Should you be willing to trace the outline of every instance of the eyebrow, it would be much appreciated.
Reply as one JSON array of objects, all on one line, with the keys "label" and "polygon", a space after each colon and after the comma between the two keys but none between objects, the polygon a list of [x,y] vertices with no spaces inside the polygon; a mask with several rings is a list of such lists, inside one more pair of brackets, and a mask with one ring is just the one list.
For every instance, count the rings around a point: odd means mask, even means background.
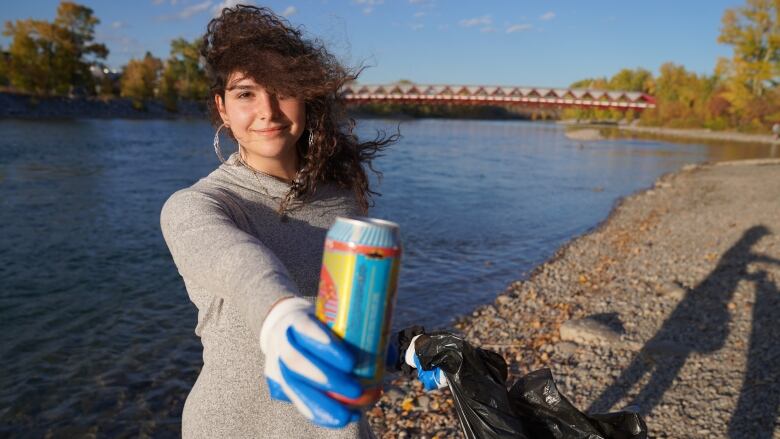
[{"label": "eyebrow", "polygon": [[252,85],[233,85],[225,89],[228,91],[239,90],[255,90],[259,87]]}]

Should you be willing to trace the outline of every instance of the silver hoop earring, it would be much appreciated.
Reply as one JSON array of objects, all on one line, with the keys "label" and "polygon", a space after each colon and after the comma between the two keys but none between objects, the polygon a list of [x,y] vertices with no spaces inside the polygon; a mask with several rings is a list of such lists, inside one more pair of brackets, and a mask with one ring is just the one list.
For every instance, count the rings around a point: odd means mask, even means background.
[{"label": "silver hoop earring", "polygon": [[217,156],[221,163],[225,163],[225,160],[222,154],[221,149],[219,143],[219,135],[222,128],[226,126],[226,124],[222,123],[218,128],[214,136],[213,143],[214,148]]},{"label": "silver hoop earring", "polygon": [[314,131],[313,129],[309,129],[309,135],[308,142],[309,150],[311,150],[314,145]]}]

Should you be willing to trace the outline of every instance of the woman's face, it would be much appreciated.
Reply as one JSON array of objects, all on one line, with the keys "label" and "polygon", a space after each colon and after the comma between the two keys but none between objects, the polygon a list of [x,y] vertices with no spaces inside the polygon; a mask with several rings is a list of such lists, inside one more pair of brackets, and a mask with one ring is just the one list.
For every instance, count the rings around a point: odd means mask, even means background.
[{"label": "woman's face", "polygon": [[271,94],[261,85],[240,73],[234,73],[229,76],[226,87],[224,103],[219,95],[215,96],[216,103],[223,121],[228,126],[247,154],[258,160],[268,159],[293,163],[297,155],[295,145],[305,129],[305,104],[302,99]]}]

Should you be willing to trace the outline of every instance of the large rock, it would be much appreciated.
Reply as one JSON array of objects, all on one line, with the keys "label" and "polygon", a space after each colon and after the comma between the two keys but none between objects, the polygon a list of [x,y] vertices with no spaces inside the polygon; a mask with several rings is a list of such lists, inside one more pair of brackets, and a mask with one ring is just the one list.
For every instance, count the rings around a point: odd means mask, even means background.
[{"label": "large rock", "polygon": [[568,341],[580,344],[597,345],[613,344],[619,342],[621,338],[621,333],[607,324],[592,318],[584,318],[565,321],[560,328],[560,337],[562,341]]}]

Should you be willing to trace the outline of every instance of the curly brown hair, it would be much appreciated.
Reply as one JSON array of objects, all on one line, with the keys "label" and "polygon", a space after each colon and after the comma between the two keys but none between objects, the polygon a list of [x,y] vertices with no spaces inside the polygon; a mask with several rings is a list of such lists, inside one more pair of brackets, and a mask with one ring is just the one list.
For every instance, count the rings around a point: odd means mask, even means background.
[{"label": "curly brown hair", "polygon": [[304,201],[315,193],[318,184],[329,182],[354,191],[357,202],[364,215],[373,204],[371,196],[380,194],[371,190],[364,164],[381,179],[382,174],[372,166],[372,162],[384,148],[400,139],[400,132],[389,136],[379,130],[374,141],[360,142],[354,133],[355,121],[346,115],[344,101],[338,92],[344,84],[357,78],[363,68],[353,70],[345,67],[317,40],[304,40],[302,30],[291,26],[288,21],[264,7],[239,5],[223,9],[220,15],[209,22],[201,51],[211,83],[208,104],[211,121],[216,126],[223,124],[213,98],[218,95],[224,99],[227,80],[231,74],[237,72],[253,79],[271,93],[303,98],[306,111],[306,130],[296,145],[301,163],[301,169],[290,190],[280,204],[279,213],[284,215],[294,197]]}]

